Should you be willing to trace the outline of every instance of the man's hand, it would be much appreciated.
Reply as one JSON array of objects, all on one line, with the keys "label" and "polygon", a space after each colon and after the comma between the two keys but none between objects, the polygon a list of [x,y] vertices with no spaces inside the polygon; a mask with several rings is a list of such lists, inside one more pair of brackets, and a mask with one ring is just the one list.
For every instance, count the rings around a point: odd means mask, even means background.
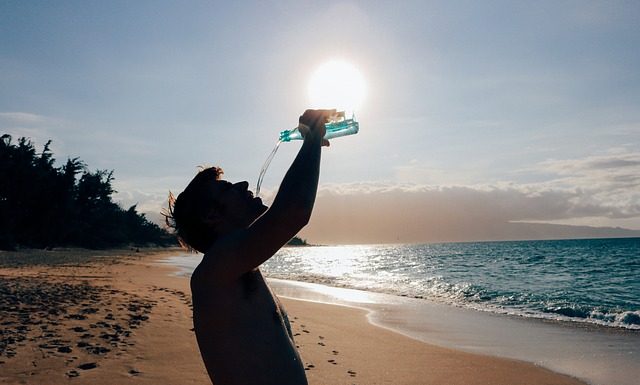
[{"label": "man's hand", "polygon": [[313,137],[318,136],[322,141],[322,146],[329,146],[330,144],[328,140],[324,139],[326,132],[325,123],[338,115],[335,109],[330,110],[306,110],[303,115],[299,119],[299,124],[298,128],[305,140],[308,136]]}]

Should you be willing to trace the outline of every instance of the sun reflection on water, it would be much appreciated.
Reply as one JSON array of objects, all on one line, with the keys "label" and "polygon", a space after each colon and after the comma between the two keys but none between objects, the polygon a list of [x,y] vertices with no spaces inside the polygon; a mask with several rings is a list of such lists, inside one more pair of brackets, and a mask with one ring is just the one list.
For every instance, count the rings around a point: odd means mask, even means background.
[{"label": "sun reflection on water", "polygon": [[[384,278],[386,271],[381,265],[379,250],[376,246],[366,245],[348,245],[344,246],[317,246],[298,248],[286,248],[281,250],[271,259],[263,267],[268,276],[275,278],[293,279],[336,286],[353,287],[360,289],[374,289],[378,286],[380,278]],[[357,285],[352,284],[357,281]]]}]

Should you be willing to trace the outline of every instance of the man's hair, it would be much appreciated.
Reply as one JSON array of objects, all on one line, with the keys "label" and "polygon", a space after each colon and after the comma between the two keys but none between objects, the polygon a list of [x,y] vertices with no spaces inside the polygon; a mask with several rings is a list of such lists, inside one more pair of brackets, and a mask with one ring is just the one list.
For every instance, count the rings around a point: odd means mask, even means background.
[{"label": "man's hair", "polygon": [[184,190],[176,199],[170,191],[169,196],[168,208],[164,214],[166,223],[169,227],[174,229],[180,243],[184,247],[190,250],[195,250],[205,253],[214,242],[217,236],[215,229],[205,223],[204,219],[211,211],[217,209],[217,204],[210,195],[210,186],[221,178],[223,171],[220,167],[209,167],[201,169]]}]

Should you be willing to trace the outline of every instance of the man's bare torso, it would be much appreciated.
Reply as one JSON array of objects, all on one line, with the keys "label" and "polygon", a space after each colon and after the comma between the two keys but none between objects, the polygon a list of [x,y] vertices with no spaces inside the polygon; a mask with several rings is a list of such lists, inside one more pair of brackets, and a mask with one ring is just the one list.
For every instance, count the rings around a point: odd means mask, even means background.
[{"label": "man's bare torso", "polygon": [[194,310],[194,322],[196,334],[205,365],[215,385],[239,384],[254,384],[303,385],[307,383],[302,362],[296,349],[286,313],[275,296],[271,292],[259,270],[247,273],[238,280],[227,286],[215,286],[199,275],[197,268],[191,280]]}]

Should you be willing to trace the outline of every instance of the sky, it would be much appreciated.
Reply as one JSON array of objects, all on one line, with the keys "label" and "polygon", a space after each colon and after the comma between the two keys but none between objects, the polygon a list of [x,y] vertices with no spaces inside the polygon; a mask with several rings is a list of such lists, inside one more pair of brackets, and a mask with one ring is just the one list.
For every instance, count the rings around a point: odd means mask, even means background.
[{"label": "sky", "polygon": [[[356,114],[361,126],[358,135],[334,139],[330,148],[324,149],[317,204],[311,223],[301,234],[312,241],[347,243],[411,242],[510,238],[505,226],[538,223],[618,227],[640,230],[640,3],[633,1],[254,1],[1,1],[0,6],[0,133],[30,137],[40,150],[49,138],[59,166],[68,158],[79,157],[92,169],[114,170],[115,199],[126,207],[133,205],[156,221],[170,191],[179,193],[202,165],[221,165],[228,180],[256,183],[261,166],[275,144],[279,131],[297,126],[297,117],[310,105],[306,86],[316,67],[335,58],[353,63],[365,79],[368,94]],[[272,197],[301,143],[283,143],[266,175],[262,190],[267,203]]]}]

